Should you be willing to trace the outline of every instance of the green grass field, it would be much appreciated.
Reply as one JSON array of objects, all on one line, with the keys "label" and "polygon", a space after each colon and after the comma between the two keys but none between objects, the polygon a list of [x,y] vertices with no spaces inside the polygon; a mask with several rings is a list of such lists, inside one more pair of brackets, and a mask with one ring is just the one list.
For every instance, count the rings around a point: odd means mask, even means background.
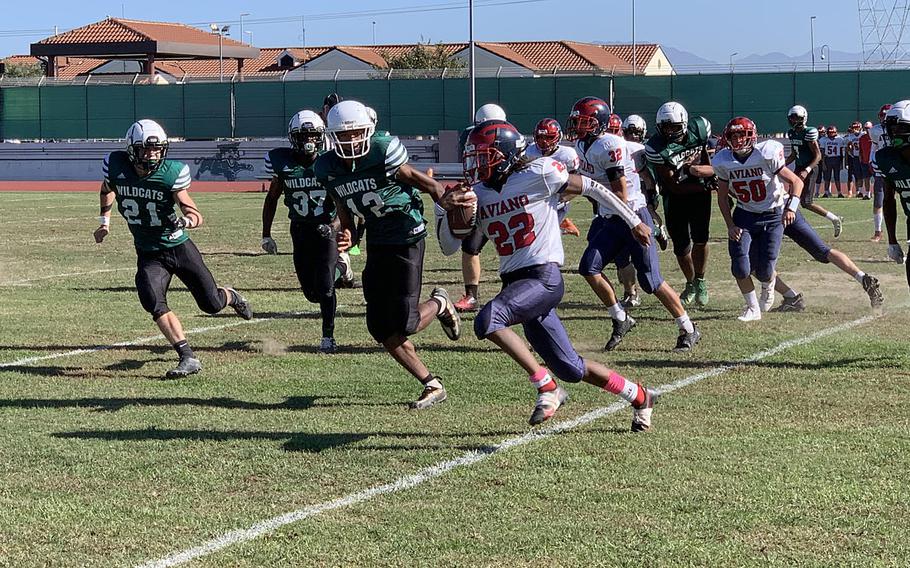
[{"label": "green grass field", "polygon": [[[779,270],[808,297],[804,314],[770,314],[754,325],[737,322],[742,300],[731,277],[720,215],[715,216],[708,308],[691,313],[705,335],[696,352],[672,355],[676,326],[652,297],[634,312],[640,324],[613,354],[600,352],[611,328],[605,312],[580,277],[566,273],[567,292],[560,313],[579,351],[649,385],[669,385],[804,337],[805,342],[715,374],[665,395],[654,415],[653,433],[629,435],[628,407],[547,437],[496,450],[496,444],[525,435],[535,395],[521,370],[489,343],[474,339],[468,316],[464,338],[452,344],[435,324],[415,339],[419,352],[449,388],[449,402],[419,414],[406,409],[420,387],[371,341],[366,331],[361,290],[340,290],[339,355],[318,355],[319,313],[296,288],[285,220],[272,231],[285,255],[259,255],[260,194],[198,194],[207,225],[192,234],[218,281],[245,292],[260,319],[243,323],[231,313],[206,317],[176,280],[168,299],[188,330],[212,328],[189,337],[206,370],[182,382],[160,380],[176,355],[162,339],[12,365],[16,361],[154,337],[158,330],[140,307],[132,284],[135,255],[124,221],[115,219],[109,241],[97,247],[92,240],[98,196],[86,193],[4,193],[0,203],[0,471],[0,566],[131,566],[161,558],[264,520],[384,485],[476,450],[483,459],[406,488],[326,511],[191,561],[192,566],[871,566],[906,566],[910,555],[910,484],[910,354],[905,340],[910,321],[903,267],[887,263],[884,244],[870,244],[870,202],[825,200],[848,221],[837,245],[883,282],[885,312],[834,332],[829,329],[873,314],[858,283],[786,242]],[[440,284],[460,294],[460,261],[443,258],[433,240],[428,242],[424,290]],[[558,425],[614,403],[615,398],[585,385],[568,385],[572,398],[553,421]],[[497,290],[494,255],[487,250],[482,295],[488,298]],[[585,241],[566,237],[568,269],[576,267]],[[671,254],[663,253],[664,272],[676,287],[682,280]],[[830,243],[831,225],[815,216],[810,220]],[[587,204],[576,206],[573,217],[587,230]]]}]

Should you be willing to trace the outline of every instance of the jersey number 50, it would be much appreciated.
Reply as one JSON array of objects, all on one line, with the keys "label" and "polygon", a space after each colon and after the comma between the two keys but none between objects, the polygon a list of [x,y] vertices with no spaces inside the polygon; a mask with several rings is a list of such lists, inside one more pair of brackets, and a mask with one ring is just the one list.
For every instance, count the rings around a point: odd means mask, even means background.
[{"label": "jersey number 50", "polygon": [[739,200],[744,203],[753,202],[762,202],[766,197],[766,187],[765,182],[761,179],[748,180],[750,181],[741,180],[733,181],[731,185]]},{"label": "jersey number 50", "polygon": [[[527,213],[521,213],[511,217],[508,221],[508,229],[502,221],[495,221],[490,224],[488,229],[498,253],[501,256],[511,256],[516,250],[530,246],[536,239],[536,235],[533,230],[534,226],[534,217]],[[507,242],[511,239],[514,244]],[[511,233],[510,229],[515,232]]]}]

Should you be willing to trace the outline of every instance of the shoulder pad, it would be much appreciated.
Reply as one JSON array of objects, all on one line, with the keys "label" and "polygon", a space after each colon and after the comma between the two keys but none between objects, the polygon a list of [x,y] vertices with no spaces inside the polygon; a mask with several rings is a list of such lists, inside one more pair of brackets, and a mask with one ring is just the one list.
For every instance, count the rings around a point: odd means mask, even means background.
[{"label": "shoulder pad", "polygon": [[699,143],[706,143],[711,136],[711,124],[705,117],[697,116],[689,122],[689,131]]}]

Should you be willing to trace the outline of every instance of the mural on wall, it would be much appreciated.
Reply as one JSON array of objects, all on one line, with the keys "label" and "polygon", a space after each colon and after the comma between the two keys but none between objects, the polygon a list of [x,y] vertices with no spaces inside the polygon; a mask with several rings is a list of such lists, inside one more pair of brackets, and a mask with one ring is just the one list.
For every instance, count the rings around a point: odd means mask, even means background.
[{"label": "mural on wall", "polygon": [[208,157],[199,157],[194,159],[194,163],[199,167],[194,178],[198,180],[206,172],[213,177],[220,177],[230,181],[237,181],[238,173],[244,171],[254,171],[254,165],[241,162],[246,152],[240,149],[240,142],[219,144],[215,155]]}]

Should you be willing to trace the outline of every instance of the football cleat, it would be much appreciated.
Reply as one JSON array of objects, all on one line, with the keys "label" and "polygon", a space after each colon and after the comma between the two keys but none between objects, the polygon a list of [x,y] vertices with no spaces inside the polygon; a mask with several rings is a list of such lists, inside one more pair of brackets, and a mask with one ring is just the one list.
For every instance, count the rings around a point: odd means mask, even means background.
[{"label": "football cleat", "polygon": [[461,323],[459,314],[445,289],[441,288],[434,288],[431,294],[431,299],[434,299],[441,304],[441,311],[438,313],[437,318],[441,325],[446,335],[453,341],[459,339],[461,331]]},{"label": "football cleat", "polygon": [[687,282],[684,291],[680,295],[680,301],[685,305],[689,305],[695,301],[696,293],[696,288],[694,282]]},{"label": "football cleat", "polygon": [[862,285],[864,290],[868,294],[871,303],[871,307],[876,308],[880,307],[883,303],[883,294],[881,291],[878,279],[873,276],[867,274],[862,277]]},{"label": "football cleat", "polygon": [[675,347],[673,351],[678,353],[687,352],[694,348],[702,336],[697,327],[693,323],[693,332],[689,333],[681,330]]},{"label": "football cleat", "polygon": [[[834,238],[838,238],[841,234],[843,229],[843,217],[838,217],[834,220],[832,220],[834,231]],[[843,195],[839,195],[839,197],[843,197]]]},{"label": "football cleat", "polygon": [[570,218],[565,217],[560,224],[561,233],[564,234],[574,236],[580,236],[580,231],[575,224]]},{"label": "football cleat", "polygon": [[703,278],[697,278],[694,280],[695,296],[694,302],[702,307],[707,306],[709,299],[708,289],[706,280]]},{"label": "football cleat", "polygon": [[458,312],[472,312],[477,311],[477,300],[475,297],[464,294],[461,299],[454,304],[455,308]]},{"label": "football cleat", "polygon": [[740,321],[744,322],[757,321],[762,319],[761,310],[751,306],[746,306],[743,311],[742,315],[737,318]]},{"label": "football cleat", "polygon": [[620,302],[620,305],[625,309],[631,308],[640,306],[642,302],[641,298],[637,291],[633,291],[632,293],[628,293],[624,296]]},{"label": "football cleat", "polygon": [[791,298],[784,297],[780,305],[772,311],[779,312],[801,312],[805,310],[805,304],[803,295],[801,293]]},{"label": "football cleat", "polygon": [[409,408],[413,410],[422,410],[441,402],[445,401],[447,398],[447,393],[444,387],[435,388],[426,385],[420,396],[414,401],[409,404]]},{"label": "football cleat", "polygon": [[774,287],[773,286],[767,287],[762,286],[762,287],[759,299],[759,304],[761,312],[767,312],[771,310],[776,299]]},{"label": "football cleat", "polygon": [[183,378],[192,374],[196,374],[202,370],[202,364],[196,357],[182,357],[175,368],[167,371],[165,376],[169,379]]},{"label": "football cleat", "polygon": [[537,425],[542,423],[551,418],[556,412],[561,405],[565,403],[568,398],[568,393],[558,385],[557,388],[549,392],[539,393],[535,407],[529,420],[530,425]]},{"label": "football cleat", "polygon": [[619,321],[614,319],[612,320],[613,330],[610,338],[603,349],[606,351],[612,351],[620,344],[627,333],[636,326],[636,320],[627,314],[625,320]]},{"label": "football cleat", "polygon": [[647,432],[651,426],[651,417],[653,412],[653,408],[658,402],[660,397],[660,393],[654,389],[647,388],[639,384],[638,386],[645,391],[645,401],[639,408],[633,408],[633,417],[631,427],[631,432]]},{"label": "football cleat", "polygon": [[246,320],[250,320],[253,318],[253,314],[250,303],[234,289],[230,287],[224,288],[229,292],[231,299],[230,305],[239,316]]},{"label": "football cleat", "polygon": [[667,230],[664,225],[660,225],[655,228],[654,237],[659,246],[662,251],[665,251],[668,247],[669,241],[668,243]]},{"label": "football cleat", "polygon": [[354,279],[354,274],[351,263],[350,256],[347,252],[340,252],[338,256],[336,267],[338,275],[338,279],[344,284],[353,283]]},{"label": "football cleat", "polygon": [[335,339],[331,337],[322,337],[319,348],[319,352],[325,354],[333,354],[337,352],[337,345]]}]

